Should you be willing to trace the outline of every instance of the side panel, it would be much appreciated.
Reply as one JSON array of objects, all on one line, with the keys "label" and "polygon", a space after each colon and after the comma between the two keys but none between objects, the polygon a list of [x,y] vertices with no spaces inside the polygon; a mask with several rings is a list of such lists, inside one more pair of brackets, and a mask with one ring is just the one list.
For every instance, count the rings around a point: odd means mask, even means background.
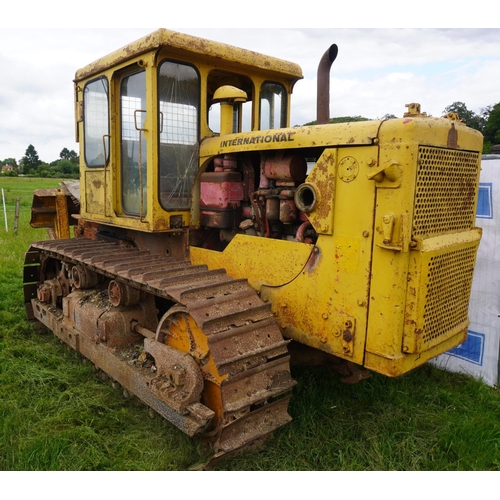
[{"label": "side panel", "polygon": [[83,211],[84,214],[102,215],[106,213],[111,213],[111,197],[107,193],[111,194],[111,189],[107,187],[110,186],[109,181],[109,174],[106,180],[106,170],[94,170],[86,169],[84,172],[84,186]]},{"label": "side panel", "polygon": [[310,174],[306,182],[315,187],[320,194],[317,206],[308,217],[316,230],[320,234],[315,249],[304,270],[294,281],[279,289],[262,288],[262,297],[271,301],[286,336],[305,344],[359,364],[363,364],[366,339],[373,237],[373,226],[375,206],[375,184],[368,176],[377,153],[377,147],[358,147],[325,151]]},{"label": "side panel", "polygon": [[213,251],[195,247],[190,247],[190,253],[192,264],[207,264],[212,269],[224,268],[230,276],[248,279],[250,285],[255,289],[259,290],[262,286],[271,287],[281,287],[292,281],[304,270],[314,249],[314,245],[306,244],[298,244],[294,242],[243,235],[236,235],[224,252]]},{"label": "side panel", "polygon": [[218,253],[196,248],[191,249],[191,261],[196,264],[206,263],[211,268],[224,267],[232,277],[247,278],[252,286],[259,290],[264,301],[269,301],[285,336],[359,364],[363,363],[366,336],[375,199],[375,182],[369,179],[370,166],[377,155],[377,147],[357,147],[359,148],[326,149],[305,181],[316,191],[317,201],[314,210],[307,216],[319,235],[316,245],[262,238],[237,236],[224,252]]}]

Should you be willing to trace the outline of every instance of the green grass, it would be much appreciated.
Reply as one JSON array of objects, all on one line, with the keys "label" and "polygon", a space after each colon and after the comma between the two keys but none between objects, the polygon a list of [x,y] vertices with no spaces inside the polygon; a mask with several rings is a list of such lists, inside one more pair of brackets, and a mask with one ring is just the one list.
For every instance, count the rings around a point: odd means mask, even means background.
[{"label": "green grass", "polygon": [[[91,365],[45,330],[36,328],[25,319],[22,289],[22,266],[25,252],[31,241],[45,238],[45,231],[29,229],[29,211],[33,187],[56,187],[57,180],[0,179],[10,208],[17,196],[21,197],[21,219],[17,236],[12,233],[13,221],[9,220],[9,233],[1,224],[0,233],[0,471],[157,470],[177,471],[189,469],[199,462],[197,443],[159,417],[151,418],[148,409],[96,377]],[[347,471],[388,470],[429,471],[500,470],[500,392],[468,377],[444,372],[427,365],[406,376],[395,380],[376,375],[355,386],[341,385],[338,376],[326,368],[294,369],[293,376],[298,382],[290,408],[293,422],[279,430],[263,450],[230,458],[214,467],[219,470]]]}]

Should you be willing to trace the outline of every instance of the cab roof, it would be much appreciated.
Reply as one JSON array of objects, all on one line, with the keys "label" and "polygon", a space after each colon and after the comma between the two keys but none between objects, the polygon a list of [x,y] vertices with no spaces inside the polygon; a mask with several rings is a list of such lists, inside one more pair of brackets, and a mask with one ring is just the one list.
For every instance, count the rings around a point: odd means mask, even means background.
[{"label": "cab roof", "polygon": [[75,75],[75,82],[86,79],[114,66],[145,53],[165,47],[169,47],[178,52],[185,52],[187,61],[189,61],[189,53],[199,56],[200,55],[217,62],[225,61],[233,67],[239,67],[243,70],[258,69],[264,72],[279,74],[284,78],[293,82],[303,78],[301,67],[294,63],[230,45],[165,29],[158,29],[150,34],[115,51],[110,54],[99,59],[78,70]]}]

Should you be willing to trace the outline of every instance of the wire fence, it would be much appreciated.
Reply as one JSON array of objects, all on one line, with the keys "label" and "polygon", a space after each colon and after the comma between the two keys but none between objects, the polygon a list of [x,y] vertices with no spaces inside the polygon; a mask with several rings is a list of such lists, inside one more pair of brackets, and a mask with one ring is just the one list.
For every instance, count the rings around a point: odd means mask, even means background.
[{"label": "wire fence", "polygon": [[4,219],[5,229],[6,232],[9,232],[9,225],[8,220],[9,222],[8,212],[13,212],[14,216],[13,229],[15,235],[18,231],[19,222],[20,208],[20,198],[16,198],[14,208],[7,208],[5,197],[4,189],[2,187],[1,191],[2,195],[2,202]]}]

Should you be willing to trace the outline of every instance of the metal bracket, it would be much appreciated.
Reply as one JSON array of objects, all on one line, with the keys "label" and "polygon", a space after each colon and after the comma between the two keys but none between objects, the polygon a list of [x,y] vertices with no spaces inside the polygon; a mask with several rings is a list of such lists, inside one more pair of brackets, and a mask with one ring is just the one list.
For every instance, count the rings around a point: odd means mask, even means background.
[{"label": "metal bracket", "polygon": [[[409,217],[407,213],[403,213],[398,218],[393,214],[386,214],[383,218],[382,224],[383,238],[384,236],[383,243],[376,245],[381,248],[401,252],[406,252],[411,247],[413,248],[410,242],[410,236]],[[394,242],[395,232],[398,228],[399,224],[398,240]]]},{"label": "metal bracket", "polygon": [[394,159],[390,159],[382,165],[371,172],[367,176],[368,180],[373,180],[381,184],[384,180],[388,182],[383,187],[397,188],[401,185],[402,173],[402,169],[398,161]]},{"label": "metal bracket", "polygon": [[354,347],[355,325],[355,319],[353,318],[346,321],[344,325],[344,330],[342,334],[342,350],[344,355],[347,356],[352,357],[354,353]]}]

